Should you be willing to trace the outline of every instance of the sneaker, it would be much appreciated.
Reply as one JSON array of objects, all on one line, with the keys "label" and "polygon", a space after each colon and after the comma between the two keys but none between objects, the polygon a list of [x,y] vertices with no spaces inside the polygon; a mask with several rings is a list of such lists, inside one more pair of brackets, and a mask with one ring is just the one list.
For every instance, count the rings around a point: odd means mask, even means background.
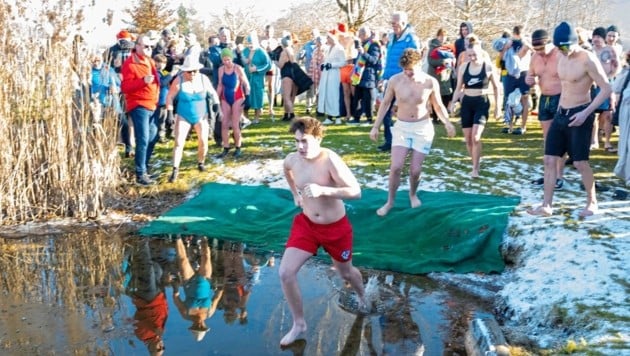
[{"label": "sneaker", "polygon": [[504,127],[501,132],[505,134],[507,134],[511,132],[509,128],[508,127]]},{"label": "sneaker", "polygon": [[204,172],[206,169],[204,163],[199,162],[197,165],[197,167],[200,172]]},{"label": "sneaker", "polygon": [[556,184],[555,182],[554,190],[562,190],[563,188],[564,180],[562,179],[556,179]]},{"label": "sneaker", "polygon": [[215,157],[220,159],[225,157],[228,153],[230,149],[231,148],[226,148],[224,147],[222,152],[221,153],[216,155]]},{"label": "sneaker", "polygon": [[238,158],[242,156],[241,148],[239,147],[237,147],[234,152],[233,155],[236,158]]},{"label": "sneaker", "polygon": [[542,177],[531,181],[531,184],[534,185],[539,185],[539,186],[544,184],[544,178]]},{"label": "sneaker", "polygon": [[378,150],[384,152],[390,152],[391,150],[391,144],[388,144],[386,143],[378,147]]},{"label": "sneaker", "polygon": [[525,134],[526,130],[521,128],[517,128],[512,131],[513,136],[514,135],[521,135]]},{"label": "sneaker", "polygon": [[174,168],[168,180],[169,183],[173,183],[177,178],[178,176],[178,168]]},{"label": "sneaker", "polygon": [[324,120],[323,123],[325,125],[329,125],[335,123],[330,119],[328,118]]},{"label": "sneaker", "polygon": [[147,174],[142,174],[144,175],[139,176],[136,178],[136,182],[138,185],[145,186],[150,186],[155,184],[156,182],[150,178]]},{"label": "sneaker", "polygon": [[343,123],[341,119],[339,118],[338,117],[335,121],[336,126],[337,125],[341,125]]},{"label": "sneaker", "polygon": [[349,120],[348,123],[349,124],[355,125],[360,123],[360,119],[351,119],[353,120]]},{"label": "sneaker", "polygon": [[241,131],[245,129],[252,124],[252,121],[247,118],[243,116],[242,115],[240,122]]}]

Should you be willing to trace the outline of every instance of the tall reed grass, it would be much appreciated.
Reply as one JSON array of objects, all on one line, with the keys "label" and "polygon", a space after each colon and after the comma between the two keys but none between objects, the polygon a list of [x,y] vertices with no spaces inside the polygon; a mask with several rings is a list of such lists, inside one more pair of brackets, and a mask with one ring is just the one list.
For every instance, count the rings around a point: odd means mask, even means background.
[{"label": "tall reed grass", "polygon": [[94,120],[89,109],[88,80],[90,73],[88,55],[81,42],[69,36],[60,36],[60,30],[49,36],[41,28],[15,25],[18,20],[7,15],[8,5],[0,4],[3,13],[0,17],[0,84],[0,134],[4,139],[4,144],[0,152],[0,224],[11,224],[54,217],[72,217],[80,219],[95,217],[104,212],[106,199],[114,195],[120,169],[119,160],[116,149],[117,137],[117,121],[112,117],[106,117],[102,120]]}]

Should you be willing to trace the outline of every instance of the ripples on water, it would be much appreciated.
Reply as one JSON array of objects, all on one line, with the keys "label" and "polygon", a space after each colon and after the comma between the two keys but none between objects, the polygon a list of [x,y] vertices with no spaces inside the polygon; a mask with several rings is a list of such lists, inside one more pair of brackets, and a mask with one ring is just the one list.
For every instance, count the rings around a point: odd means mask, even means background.
[{"label": "ripples on water", "polygon": [[[196,327],[191,318],[176,302],[175,290],[180,291],[179,298],[185,299],[181,267],[178,263],[175,238],[148,239],[89,231],[59,236],[34,237],[17,240],[0,239],[0,355],[56,354],[144,355],[151,349],[168,349],[166,354],[273,355],[281,354],[362,355],[385,354],[464,354],[463,337],[467,322],[472,312],[485,309],[483,305],[462,294],[444,289],[424,277],[361,269],[366,281],[366,296],[374,303],[372,313],[365,315],[356,314],[356,298],[330,267],[329,257],[323,251],[317,259],[311,259],[298,275],[309,329],[302,340],[284,351],[279,348],[279,339],[290,329],[292,321],[281,291],[277,271],[281,256],[279,251],[267,251],[240,243],[208,239],[212,271],[209,294],[216,304],[216,312],[204,321],[206,330]],[[198,272],[202,265],[203,245],[198,237],[184,237],[184,254],[190,258],[192,268]],[[163,297],[164,320],[159,318],[157,303]]]}]

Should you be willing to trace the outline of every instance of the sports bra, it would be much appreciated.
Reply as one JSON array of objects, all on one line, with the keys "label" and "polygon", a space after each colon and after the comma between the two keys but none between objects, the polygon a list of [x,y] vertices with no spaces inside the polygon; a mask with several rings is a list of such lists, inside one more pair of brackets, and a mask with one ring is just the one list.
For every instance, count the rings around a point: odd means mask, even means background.
[{"label": "sports bra", "polygon": [[466,66],[465,70],[463,74],[463,79],[464,87],[468,89],[488,89],[489,79],[486,72],[486,64],[484,63],[482,64],[482,68],[479,73],[475,75],[471,75],[469,71],[470,62],[468,62]]}]

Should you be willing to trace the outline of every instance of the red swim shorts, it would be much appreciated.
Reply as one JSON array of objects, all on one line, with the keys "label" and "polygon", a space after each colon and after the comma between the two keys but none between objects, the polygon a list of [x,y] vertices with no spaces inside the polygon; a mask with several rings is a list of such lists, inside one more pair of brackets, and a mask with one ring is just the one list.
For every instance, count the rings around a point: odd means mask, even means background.
[{"label": "red swim shorts", "polygon": [[313,222],[303,213],[299,213],[294,219],[289,238],[285,247],[293,247],[316,255],[319,247],[322,246],[327,253],[335,260],[344,263],[350,261],[352,257],[352,245],[353,237],[351,224],[346,216],[337,221],[330,224],[318,224]]}]

